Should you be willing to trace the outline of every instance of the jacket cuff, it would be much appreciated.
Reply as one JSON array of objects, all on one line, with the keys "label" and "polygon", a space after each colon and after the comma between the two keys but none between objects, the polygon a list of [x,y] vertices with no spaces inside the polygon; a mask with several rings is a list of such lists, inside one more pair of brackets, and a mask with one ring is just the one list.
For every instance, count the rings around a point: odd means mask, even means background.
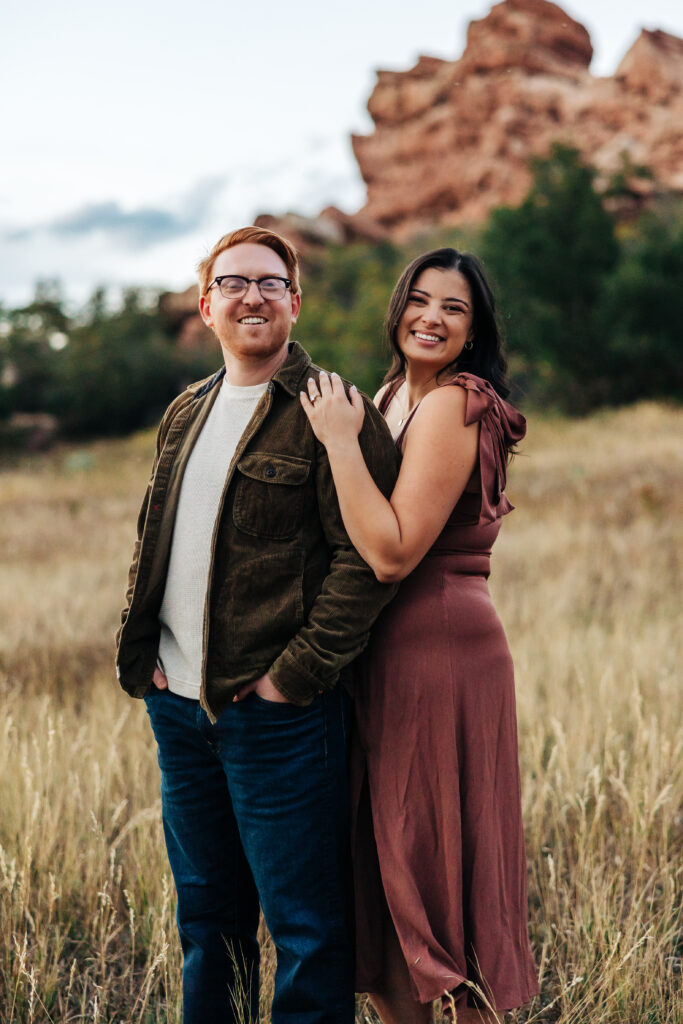
[{"label": "jacket cuff", "polygon": [[331,679],[327,679],[324,683],[302,667],[293,657],[289,651],[285,650],[276,660],[268,671],[273,683],[279,691],[290,703],[301,706],[307,706],[321,690],[330,690],[334,685],[338,677],[338,673]]}]

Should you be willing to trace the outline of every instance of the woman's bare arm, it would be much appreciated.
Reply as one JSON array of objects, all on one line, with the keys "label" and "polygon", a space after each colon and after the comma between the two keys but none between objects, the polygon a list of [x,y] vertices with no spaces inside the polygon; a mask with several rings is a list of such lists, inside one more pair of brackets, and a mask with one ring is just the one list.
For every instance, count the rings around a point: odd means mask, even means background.
[{"label": "woman's bare arm", "polygon": [[422,400],[406,434],[401,470],[390,500],[385,499],[374,483],[364,463],[357,438],[363,417],[361,397],[351,391],[351,402],[347,399],[340,378],[320,376],[321,398],[314,403],[302,392],[302,402],[316,434],[326,446],[345,526],[354,545],[381,581],[397,581],[409,574],[427,552],[443,528],[455,504],[464,490],[476,464],[479,434],[479,424],[465,425],[466,394],[462,388],[449,386],[435,389]]}]

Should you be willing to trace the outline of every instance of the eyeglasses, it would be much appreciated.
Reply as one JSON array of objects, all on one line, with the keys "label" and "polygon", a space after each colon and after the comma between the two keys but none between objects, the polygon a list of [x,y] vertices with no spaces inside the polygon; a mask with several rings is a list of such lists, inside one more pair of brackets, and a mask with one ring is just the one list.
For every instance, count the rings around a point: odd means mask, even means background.
[{"label": "eyeglasses", "polygon": [[291,280],[276,276],[270,276],[253,279],[237,275],[223,275],[215,278],[207,289],[207,293],[216,284],[222,296],[229,299],[235,299],[242,298],[247,292],[251,283],[255,283],[261,296],[265,300],[280,300],[285,296],[286,292],[291,286]]}]

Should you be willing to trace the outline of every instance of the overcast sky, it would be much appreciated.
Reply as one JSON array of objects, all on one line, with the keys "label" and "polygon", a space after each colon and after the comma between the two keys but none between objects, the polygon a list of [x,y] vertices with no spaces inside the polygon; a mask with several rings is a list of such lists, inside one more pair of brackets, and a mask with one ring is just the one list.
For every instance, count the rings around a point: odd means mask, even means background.
[{"label": "overcast sky", "polygon": [[[392,0],[350,0],[334,6],[306,0],[245,2],[207,0],[197,8],[177,0],[121,0],[107,7],[84,0],[71,0],[62,6],[43,0],[4,5],[0,14],[2,115],[0,177],[0,303],[11,306],[30,301],[36,279],[59,277],[70,301],[80,303],[97,284],[149,284],[182,289],[194,280],[194,266],[222,232],[249,222],[260,212],[314,214],[330,202],[352,212],[364,203],[364,188],[351,151],[349,134],[371,132],[372,124],[365,108],[378,69],[407,70],[422,53],[456,60],[464,48],[467,24],[490,11],[491,2],[434,0],[405,5]],[[642,28],[661,28],[683,37],[683,1],[677,0],[573,0],[563,8],[589,29],[594,47],[593,73],[611,74]]]}]

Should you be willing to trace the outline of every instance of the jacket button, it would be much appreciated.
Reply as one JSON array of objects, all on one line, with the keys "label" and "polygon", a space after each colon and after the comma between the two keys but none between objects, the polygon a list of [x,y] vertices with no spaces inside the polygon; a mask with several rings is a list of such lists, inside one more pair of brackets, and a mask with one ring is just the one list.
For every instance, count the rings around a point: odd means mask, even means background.
[{"label": "jacket button", "polygon": [[276,469],[272,465],[266,466],[265,473],[266,477],[271,478],[276,475]]}]

